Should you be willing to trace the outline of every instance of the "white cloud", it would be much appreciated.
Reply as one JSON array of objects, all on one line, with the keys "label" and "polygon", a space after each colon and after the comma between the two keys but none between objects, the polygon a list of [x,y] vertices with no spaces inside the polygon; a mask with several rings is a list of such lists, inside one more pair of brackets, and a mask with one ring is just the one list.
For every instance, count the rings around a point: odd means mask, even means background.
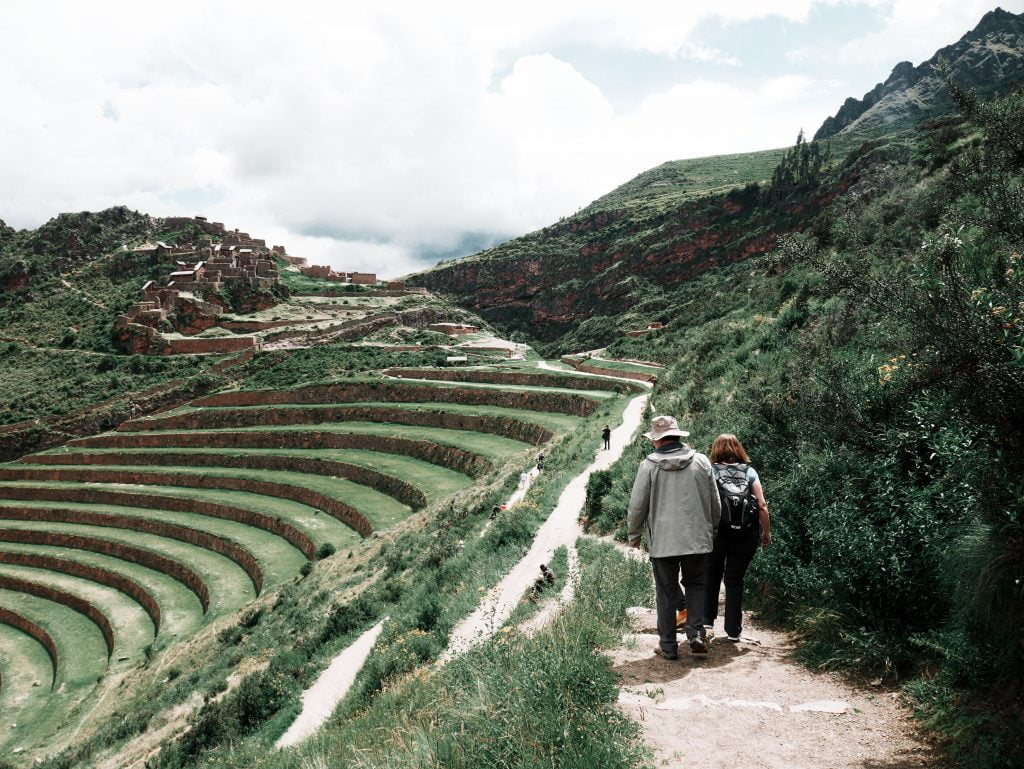
[{"label": "white cloud", "polygon": [[[121,203],[158,215],[203,213],[320,261],[392,275],[409,271],[420,253],[442,253],[464,242],[467,233],[515,235],[554,221],[650,166],[675,158],[743,151],[790,143],[801,126],[810,131],[848,95],[802,77],[765,77],[755,72],[742,87],[708,80],[685,80],[618,110],[572,63],[545,52],[585,45],[614,57],[625,50],[739,70],[741,63],[692,36],[699,24],[713,17],[732,22],[775,16],[803,24],[818,0],[699,0],[669,3],[662,0],[552,0],[345,3],[202,0],[139,3],[116,0],[60,3],[59,13],[34,0],[8,0],[0,33],[0,92],[5,96],[4,141],[0,146],[0,218],[20,227],[36,226],[60,211],[96,209]],[[891,64],[911,56],[924,24],[936,25],[923,57],[973,25],[975,0],[929,4],[916,27],[909,0],[895,0],[886,31],[850,44],[842,53],[858,68],[873,55]],[[495,70],[512,56],[512,70],[495,84]]]},{"label": "white cloud", "polygon": [[[885,8],[885,22],[881,30],[853,39],[840,48],[838,55],[841,61],[851,67],[871,67],[883,80],[899,61],[910,61],[917,65],[931,57],[938,49],[954,42],[977,25],[983,15],[997,6],[990,0],[891,0],[874,3]],[[1006,10],[1016,13],[1024,11],[1023,0],[1001,0],[1000,5]]]}]

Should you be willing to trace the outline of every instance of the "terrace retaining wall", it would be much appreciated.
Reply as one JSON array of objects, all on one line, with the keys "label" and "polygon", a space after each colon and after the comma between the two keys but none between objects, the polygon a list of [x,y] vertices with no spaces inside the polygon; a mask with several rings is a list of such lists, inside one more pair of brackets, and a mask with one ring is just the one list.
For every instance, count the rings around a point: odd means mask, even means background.
[{"label": "terrace retaining wall", "polygon": [[189,567],[171,558],[145,549],[103,538],[47,531],[0,528],[0,541],[12,543],[40,545],[76,549],[99,553],[131,562],[163,573],[184,585],[198,597],[204,613],[208,611],[210,599],[209,588],[198,574]]},{"label": "terrace retaining wall", "polygon": [[6,574],[0,573],[0,588],[32,595],[63,605],[84,616],[94,623],[100,630],[107,648],[108,658],[112,655],[114,646],[114,636],[113,629],[107,617],[95,606],[87,600],[68,592],[57,589],[51,586]]},{"label": "terrace retaining wall", "polygon": [[31,487],[10,487],[0,486],[0,499],[114,505],[152,510],[158,509],[189,513],[228,520],[256,527],[281,537],[297,548],[309,559],[313,558],[317,549],[315,543],[301,530],[279,518],[243,508],[215,503],[193,498],[115,490],[98,489],[86,486],[77,488]]},{"label": "terrace retaining wall", "polygon": [[601,367],[598,365],[590,363],[586,360],[582,360],[569,356],[561,356],[560,361],[565,364],[572,366],[577,370],[586,373],[595,374],[652,383],[656,382],[658,378],[657,375]]},{"label": "terrace retaining wall", "polygon": [[346,479],[375,489],[417,509],[426,504],[426,496],[420,489],[396,477],[367,468],[338,461],[306,457],[275,455],[186,454],[168,452],[164,453],[74,453],[33,455],[22,459],[23,463],[60,465],[170,466],[174,467],[207,466],[294,472]]},{"label": "terrace retaining wall", "polygon": [[165,346],[159,350],[161,355],[193,354],[221,354],[256,348],[256,340],[252,337],[232,337],[197,338],[177,339],[166,340]]},{"label": "terrace retaining wall", "polygon": [[495,434],[539,446],[551,440],[555,433],[542,425],[509,417],[383,407],[335,406],[313,406],[272,409],[246,409],[191,412],[128,422],[118,427],[118,431],[189,430],[259,426],[264,427],[349,421],[433,427]]},{"label": "terrace retaining wall", "polygon": [[635,393],[646,392],[648,388],[629,382],[613,382],[602,378],[575,376],[555,373],[547,374],[525,372],[440,369],[392,368],[381,372],[385,375],[392,376],[435,380],[485,383],[524,386],[556,387],[565,389],[614,391],[619,387]]},{"label": "terrace retaining wall", "polygon": [[293,326],[316,323],[319,321],[306,319],[300,320],[294,320],[260,321],[223,321],[219,323],[220,326],[234,333],[251,333],[288,326]]},{"label": "terrace retaining wall", "polygon": [[43,646],[51,662],[51,690],[56,681],[57,671],[59,663],[59,657],[56,645],[51,636],[41,627],[27,618],[0,606],[0,623],[8,625],[31,637]]},{"label": "terrace retaining wall", "polygon": [[589,417],[597,408],[599,402],[586,396],[563,393],[545,393],[522,391],[505,391],[496,389],[385,382],[363,382],[350,384],[343,383],[273,391],[234,391],[202,397],[193,402],[192,406],[252,406],[294,404],[340,404],[366,402],[423,403],[454,403],[463,405],[503,407],[542,412],[554,412],[580,417]]},{"label": "terrace retaining wall", "polygon": [[254,556],[245,548],[221,536],[179,525],[156,520],[125,515],[110,514],[66,508],[48,508],[9,506],[0,506],[0,520],[45,521],[86,525],[129,530],[168,538],[187,543],[225,556],[241,567],[252,581],[257,594],[261,593],[263,582],[262,567]]},{"label": "terrace retaining wall", "polygon": [[[457,447],[428,441],[387,436],[312,430],[305,431],[231,432],[197,432],[124,434],[119,433],[76,439],[70,445],[93,448],[166,448],[170,447],[209,448],[314,449],[353,449],[378,451],[412,457],[448,468],[475,478],[493,470],[493,464],[485,457]],[[23,461],[35,461],[35,457],[28,457]]]},{"label": "terrace retaining wall", "polygon": [[110,483],[172,486],[190,488],[219,489],[242,491],[293,500],[325,511],[363,535],[368,537],[373,531],[373,527],[363,515],[350,506],[326,495],[293,485],[239,478],[171,473],[132,471],[77,470],[68,468],[20,468],[10,467],[0,467],[0,480],[24,480],[93,483]]},{"label": "terrace retaining wall", "polygon": [[154,623],[155,632],[159,633],[161,622],[161,609],[157,601],[147,589],[135,581],[119,573],[93,565],[33,552],[20,552],[0,550],[0,563],[23,566],[54,571],[85,579],[114,588],[136,601],[146,612]]}]

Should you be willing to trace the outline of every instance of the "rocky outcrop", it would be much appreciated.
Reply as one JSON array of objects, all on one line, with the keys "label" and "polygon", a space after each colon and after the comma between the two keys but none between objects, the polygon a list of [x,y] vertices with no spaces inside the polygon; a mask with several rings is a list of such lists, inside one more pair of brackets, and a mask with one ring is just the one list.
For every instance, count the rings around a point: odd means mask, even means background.
[{"label": "rocky outcrop", "polygon": [[897,64],[885,81],[878,84],[860,99],[848,98],[835,115],[826,119],[814,136],[815,140],[825,139],[840,133],[872,133],[912,123],[925,117],[951,111],[953,106],[939,68],[940,59],[948,63],[950,76],[958,85],[976,90],[983,97],[1008,90],[1024,80],[1024,14],[1013,14],[998,8],[985,14],[977,26],[955,43],[939,50],[930,59],[915,67],[909,60]]}]

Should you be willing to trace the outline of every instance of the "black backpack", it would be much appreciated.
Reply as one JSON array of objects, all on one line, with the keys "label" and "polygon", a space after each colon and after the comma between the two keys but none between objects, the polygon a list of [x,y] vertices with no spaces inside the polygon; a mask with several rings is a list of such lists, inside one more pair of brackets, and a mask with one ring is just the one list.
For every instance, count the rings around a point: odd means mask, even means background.
[{"label": "black backpack", "polygon": [[759,505],[747,476],[748,464],[716,464],[717,475],[716,480],[721,501],[722,509],[719,531],[724,532],[730,536],[738,536],[749,534],[758,524]]}]

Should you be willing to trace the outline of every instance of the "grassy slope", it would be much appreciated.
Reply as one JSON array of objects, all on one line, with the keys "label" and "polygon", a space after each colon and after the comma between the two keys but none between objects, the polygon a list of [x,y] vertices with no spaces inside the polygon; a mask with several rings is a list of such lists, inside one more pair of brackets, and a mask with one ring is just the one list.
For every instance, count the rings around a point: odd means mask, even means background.
[{"label": "grassy slope", "polygon": [[[549,343],[542,351],[550,355],[569,350],[567,335],[573,332],[581,340],[575,350],[603,346],[619,334],[622,311],[648,301],[648,306],[633,322],[641,329],[650,321],[667,319],[658,307],[663,291],[715,267],[767,250],[773,233],[789,231],[806,218],[802,211],[763,205],[759,195],[785,149],[666,163],[635,178],[563,221],[460,260],[444,263],[411,279],[415,282],[446,293],[500,327]],[[832,158],[839,161],[862,140],[843,136],[833,144]]]},{"label": "grassy slope", "polygon": [[[811,665],[842,669],[893,683],[905,682],[922,715],[946,738],[960,766],[1012,767],[1022,760],[1020,674],[1020,626],[1011,626],[1024,612],[1019,580],[1024,526],[1017,492],[1005,479],[1020,473],[1021,443],[1021,286],[1019,257],[1013,256],[1023,231],[1017,199],[1022,168],[995,146],[958,165],[976,127],[948,125],[879,141],[851,161],[858,181],[833,207],[769,258],[712,272],[661,297],[669,321],[664,330],[640,340],[622,339],[609,346],[608,355],[649,358],[671,364],[654,395],[659,410],[680,416],[692,433],[691,442],[704,451],[721,431],[739,434],[761,473],[774,515],[774,545],[754,559],[751,578],[753,602],[769,617],[799,632],[802,658]],[[639,446],[608,473],[593,478],[588,510],[593,526],[621,533],[628,490],[642,451]],[[986,118],[1018,139],[1024,105],[1019,98]]]}]

